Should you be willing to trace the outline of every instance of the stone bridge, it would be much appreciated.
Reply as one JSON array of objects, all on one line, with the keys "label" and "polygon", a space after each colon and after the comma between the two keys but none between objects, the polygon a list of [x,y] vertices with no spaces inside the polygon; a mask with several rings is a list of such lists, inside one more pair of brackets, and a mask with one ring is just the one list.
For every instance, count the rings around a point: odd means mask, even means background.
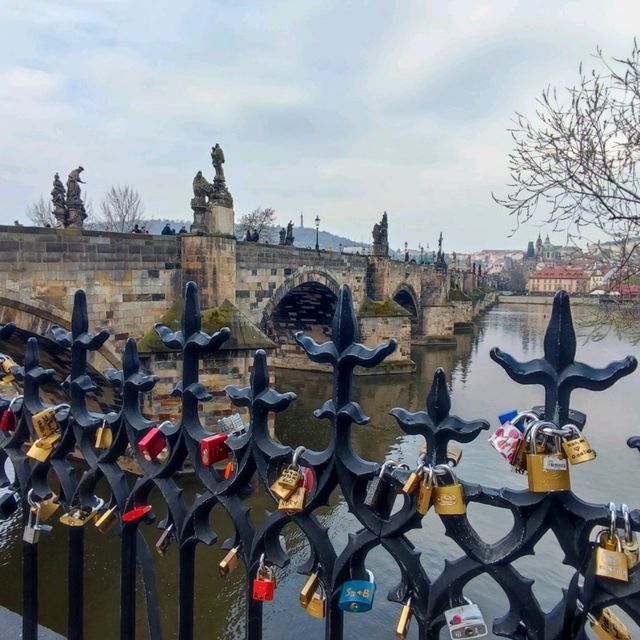
[{"label": "stone bridge", "polygon": [[245,377],[252,351],[258,347],[271,348],[275,366],[309,368],[309,361],[300,357],[292,334],[301,329],[321,340],[328,334],[340,283],[348,283],[352,289],[355,308],[360,320],[360,341],[372,346],[395,335],[400,344],[386,371],[411,371],[410,344],[453,336],[454,326],[471,322],[483,303],[463,296],[462,290],[472,291],[476,285],[470,274],[454,274],[453,278],[462,280],[457,299],[451,295],[452,273],[426,266],[374,257],[263,244],[239,242],[229,234],[157,236],[100,232],[86,230],[0,226],[0,322],[15,321],[22,334],[48,337],[51,324],[69,327],[75,289],[82,288],[87,292],[89,320],[92,330],[106,326],[114,336],[93,359],[96,371],[119,364],[119,355],[128,337],[143,338],[139,350],[152,354],[149,366],[157,372],[167,371],[160,381],[168,386],[176,364],[152,333],[154,322],[177,323],[181,314],[181,299],[185,283],[191,279],[199,284],[202,309],[210,310],[208,331],[227,325],[232,328],[226,369],[236,372],[224,381],[238,382]]}]

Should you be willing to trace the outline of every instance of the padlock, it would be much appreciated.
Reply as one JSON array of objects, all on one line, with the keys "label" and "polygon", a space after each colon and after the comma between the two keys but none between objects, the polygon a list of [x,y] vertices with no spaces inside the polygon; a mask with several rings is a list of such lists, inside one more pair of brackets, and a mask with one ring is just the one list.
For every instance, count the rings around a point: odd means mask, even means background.
[{"label": "padlock", "polygon": [[161,535],[157,541],[155,545],[156,550],[160,556],[164,556],[167,550],[175,538],[174,530],[175,531],[174,523],[170,523],[163,531]]},{"label": "padlock", "polygon": [[152,427],[138,443],[138,448],[139,450],[147,461],[152,462],[156,460],[167,444],[166,438],[158,427]]},{"label": "padlock", "polygon": [[31,489],[28,495],[28,500],[30,507],[26,525],[23,534],[23,542],[34,545],[38,543],[40,533],[49,533],[52,531],[52,527],[48,525],[44,525],[40,524],[40,503],[33,500],[31,496],[33,494]]},{"label": "padlock", "polygon": [[562,440],[562,447],[570,463],[575,465],[595,459],[596,453],[591,447],[588,442],[575,425],[571,424],[567,424],[561,428],[567,435]]},{"label": "padlock", "polygon": [[60,426],[55,416],[56,412],[63,405],[59,405],[56,407],[50,407],[43,410],[32,415],[32,423],[38,438],[45,438],[55,433],[60,431]]},{"label": "padlock", "polygon": [[31,458],[40,462],[45,462],[53,452],[55,445],[61,440],[61,435],[59,432],[55,432],[45,437],[41,437],[36,440],[27,451],[26,455]]},{"label": "padlock", "polygon": [[[452,468],[447,465],[438,465],[433,468],[435,486],[433,488],[432,499],[436,513],[443,515],[463,515],[466,511],[463,487],[458,482],[455,474]],[[453,483],[448,485],[439,484],[438,480],[438,476],[447,474],[451,476]]]},{"label": "padlock", "polygon": [[348,581],[343,584],[339,601],[339,607],[342,611],[357,613],[370,611],[373,604],[376,588],[374,575],[370,570],[366,570],[370,580],[352,580]]},{"label": "padlock", "polygon": [[555,453],[537,453],[537,434],[541,428],[544,434],[556,437],[563,434],[562,430],[557,429],[553,423],[539,421],[530,426],[529,451],[526,458],[529,490],[533,492],[553,492],[570,490],[570,478],[567,460],[565,454],[557,449]]},{"label": "padlock", "polygon": [[[601,577],[608,578],[624,582],[628,582],[628,567],[627,558],[622,551],[620,540],[616,533],[612,534],[603,528],[596,537],[595,564],[595,575]],[[615,549],[606,548],[615,542]]]},{"label": "padlock", "polygon": [[100,515],[95,521],[94,526],[102,533],[106,533],[115,522],[117,517],[117,506],[113,506]]},{"label": "padlock", "polygon": [[301,590],[299,596],[299,600],[302,607],[306,608],[314,594],[319,587],[320,583],[319,577],[317,572],[312,572],[309,576],[305,584]]},{"label": "padlock", "polygon": [[7,433],[15,431],[16,425],[15,414],[9,409],[11,408],[6,408],[2,414],[0,418],[0,431]]},{"label": "padlock", "polygon": [[474,638],[488,636],[488,628],[479,607],[469,599],[465,597],[466,604],[450,609],[444,612],[446,622],[452,640],[456,640],[464,638]]},{"label": "padlock", "polygon": [[226,464],[224,472],[224,479],[226,480],[230,479],[234,472],[234,470],[235,466],[233,461],[231,461]]},{"label": "padlock", "polygon": [[96,432],[95,445],[95,449],[107,449],[111,446],[113,438],[112,431],[105,419],[100,427],[99,426]]},{"label": "padlock", "polygon": [[623,552],[627,558],[628,568],[630,569],[636,566],[640,560],[640,548],[636,537],[633,531],[632,531],[628,506],[626,504],[622,504],[622,511],[624,522],[624,536],[622,546]]},{"label": "padlock", "polygon": [[433,468],[430,466],[423,471],[422,477],[418,491],[418,494],[416,500],[416,511],[422,515],[426,515],[431,505],[432,494],[433,492]]},{"label": "padlock", "polygon": [[15,381],[15,377],[11,371],[11,368],[16,366],[16,363],[10,358],[4,355],[0,364],[3,374],[0,380],[0,384],[8,384]]},{"label": "padlock", "polygon": [[297,447],[294,453],[292,463],[283,470],[278,478],[269,488],[279,499],[284,500],[288,499],[299,486],[300,481],[302,477],[301,469],[298,460],[299,456],[307,450],[303,447]]},{"label": "padlock", "polygon": [[305,487],[297,487],[289,497],[285,499],[280,499],[278,506],[278,510],[290,512],[294,513],[303,511],[306,492]]},{"label": "padlock", "polygon": [[264,555],[263,553],[260,559],[259,566],[256,576],[253,581],[252,588],[252,599],[260,601],[271,601],[274,599],[275,583],[275,571],[272,566],[266,567],[264,560]]},{"label": "padlock", "polygon": [[232,548],[219,563],[219,572],[221,576],[225,576],[232,572],[236,568],[238,563],[239,545]]},{"label": "padlock", "polygon": [[458,465],[462,457],[463,449],[459,446],[452,443],[448,443],[446,455],[448,463],[453,465],[454,467]]},{"label": "padlock", "polygon": [[591,622],[591,627],[598,637],[604,640],[632,640],[632,637],[626,625],[614,614],[612,610],[608,608],[604,608],[598,617]]},{"label": "padlock", "polygon": [[321,619],[324,619],[326,615],[326,597],[324,594],[324,590],[321,583],[319,583],[318,588],[313,594],[307,605],[303,607],[306,612],[313,617]]},{"label": "padlock", "polygon": [[85,525],[96,517],[99,510],[104,506],[104,502],[101,498],[96,498],[96,505],[91,507],[79,506],[71,507],[69,511],[61,516],[59,520],[61,523],[71,527],[81,527]]},{"label": "padlock", "polygon": [[390,461],[386,461],[381,467],[379,472],[369,483],[364,501],[364,505],[372,509],[381,518],[388,518],[395,502],[396,496],[395,490],[392,486],[384,477],[385,472],[395,467],[397,463]]},{"label": "padlock", "polygon": [[209,466],[226,459],[229,457],[229,449],[226,443],[228,436],[226,433],[218,433],[202,439],[200,443],[200,458],[203,466]]},{"label": "padlock", "polygon": [[313,489],[315,480],[313,472],[311,468],[303,466],[300,466],[300,471],[301,477],[298,483],[298,487],[304,486],[306,493],[310,493]]},{"label": "padlock", "polygon": [[140,521],[138,520],[146,519],[150,516],[152,509],[152,505],[143,505],[134,507],[126,512],[122,515],[122,521],[126,523]]},{"label": "padlock", "polygon": [[60,505],[57,501],[57,495],[54,493],[52,493],[51,497],[45,500],[40,501],[40,517],[39,515],[41,521],[46,521],[56,512]]},{"label": "padlock", "polygon": [[419,486],[424,472],[424,465],[421,461],[418,465],[415,471],[412,472],[407,480],[404,484],[402,488],[402,492],[408,495],[414,493]]},{"label": "padlock", "polygon": [[403,605],[401,613],[396,629],[396,636],[401,640],[405,640],[408,633],[412,615],[411,604],[411,597],[409,597],[406,603]]}]

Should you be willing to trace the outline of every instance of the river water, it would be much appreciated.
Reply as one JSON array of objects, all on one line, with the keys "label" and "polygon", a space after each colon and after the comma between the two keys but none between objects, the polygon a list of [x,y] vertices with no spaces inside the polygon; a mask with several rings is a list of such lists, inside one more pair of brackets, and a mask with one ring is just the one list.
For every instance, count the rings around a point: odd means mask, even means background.
[{"label": "river water", "polygon": [[[414,466],[420,445],[418,436],[405,436],[387,410],[400,405],[412,411],[423,409],[435,367],[444,367],[449,381],[453,413],[467,420],[484,417],[490,421],[492,431],[498,424],[497,415],[513,408],[523,409],[543,402],[542,389],[536,386],[521,387],[513,382],[489,357],[489,350],[496,345],[522,361],[541,356],[550,306],[498,305],[478,320],[473,333],[458,335],[457,349],[413,348],[418,373],[387,378],[357,377],[353,394],[371,420],[369,425],[354,428],[354,449],[367,460],[401,459]],[[571,468],[572,491],[588,502],[626,502],[633,507],[639,507],[638,476],[640,456],[626,446],[627,437],[640,434],[640,422],[637,418],[640,387],[637,371],[601,394],[579,390],[572,395],[572,407],[589,415],[585,433],[598,455],[596,461]],[[196,558],[196,638],[229,640],[243,637],[244,577],[241,567],[224,579],[218,575],[217,564],[224,554],[218,546],[199,545]],[[119,583],[119,540],[112,532],[104,536],[88,526],[85,559],[86,638],[118,638]],[[287,412],[276,417],[276,434],[284,444],[320,449],[328,442],[328,426],[311,415],[331,394],[331,376],[313,373],[277,371],[275,384],[279,391],[293,390],[299,396]],[[305,580],[294,568],[307,557],[307,547],[299,529],[290,524],[285,531],[292,564],[279,571],[276,601],[264,605],[265,639],[324,637],[323,622],[307,616],[298,603],[298,592]],[[64,634],[66,622],[66,531],[58,525],[50,536],[40,537],[40,597],[41,623]],[[366,614],[345,616],[345,638],[392,638],[401,606],[386,601],[386,592],[399,581],[399,570],[383,549],[371,552],[366,565],[375,572],[378,589],[373,610]],[[536,548],[536,555],[520,559],[514,564],[521,573],[536,580],[532,590],[545,610],[552,609],[573,571],[562,564],[562,555],[551,533],[545,535]],[[458,472],[464,480],[496,487],[527,488],[527,478],[510,472],[508,464],[491,448],[484,433],[474,443],[466,444]],[[0,605],[20,612],[20,537],[17,517],[0,525]],[[456,544],[445,536],[440,520],[432,511],[424,518],[423,527],[408,536],[422,553],[421,561],[431,578],[438,576],[446,558],[454,559],[461,554]],[[177,596],[177,552],[174,545],[156,564],[161,597],[165,638],[176,638]],[[631,354],[640,357],[640,348],[624,337],[612,333],[599,342],[579,342],[577,359],[597,367]],[[347,533],[359,527],[337,492],[318,514],[338,552],[347,544]],[[489,623],[506,612],[509,602],[491,579],[481,575],[467,585],[464,593],[478,603]],[[467,512],[477,532],[489,543],[499,539],[511,528],[512,516],[504,510],[472,504]],[[221,541],[231,534],[231,526],[222,509],[215,508],[210,519]],[[274,506],[263,493],[248,498],[254,520],[261,521],[263,510]],[[181,479],[188,500],[197,490],[195,479]],[[155,527],[142,527],[152,546],[159,535]],[[407,637],[418,638],[415,624]],[[141,601],[138,615],[144,615]]]}]

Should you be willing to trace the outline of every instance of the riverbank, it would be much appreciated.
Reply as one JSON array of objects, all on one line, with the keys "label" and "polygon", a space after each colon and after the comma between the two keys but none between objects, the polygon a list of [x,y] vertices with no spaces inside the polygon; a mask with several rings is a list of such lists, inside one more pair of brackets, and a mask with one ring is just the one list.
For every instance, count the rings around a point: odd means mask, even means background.
[{"label": "riverbank", "polygon": [[[518,304],[541,305],[545,305],[552,306],[554,297],[553,295],[547,296],[507,295],[498,295],[498,302],[501,304]],[[571,296],[571,305],[599,305],[599,298],[594,298]]]}]

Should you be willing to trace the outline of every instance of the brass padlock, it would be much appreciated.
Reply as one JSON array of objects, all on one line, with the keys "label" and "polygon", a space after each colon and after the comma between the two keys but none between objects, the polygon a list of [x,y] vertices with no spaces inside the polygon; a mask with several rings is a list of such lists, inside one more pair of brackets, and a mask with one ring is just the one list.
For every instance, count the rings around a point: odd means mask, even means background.
[{"label": "brass padlock", "polygon": [[591,627],[598,637],[604,640],[633,640],[629,631],[622,621],[614,614],[612,610],[608,608],[604,608],[598,617],[591,622]]},{"label": "brass padlock", "polygon": [[[567,424],[561,428],[567,433],[562,439],[562,447],[570,463],[575,465],[595,459],[596,453],[591,447],[588,442],[575,425],[571,424]],[[570,438],[569,436],[575,436]]]},{"label": "brass padlock", "polygon": [[279,499],[284,500],[288,499],[297,488],[301,477],[300,469],[299,467],[295,468],[291,465],[288,465],[283,471],[275,482],[271,485],[270,489]]},{"label": "brass padlock", "polygon": [[100,427],[99,426],[96,432],[95,445],[95,449],[107,449],[111,446],[113,439],[112,429],[108,426],[106,419],[105,419]]},{"label": "brass padlock", "polygon": [[292,512],[300,512],[304,510],[304,503],[306,491],[304,487],[297,487],[288,498],[279,500],[278,510]]},{"label": "brass padlock", "polygon": [[220,575],[224,577],[230,573],[236,568],[238,563],[239,545],[232,548],[225,556],[219,564],[219,571]]},{"label": "brass padlock", "polygon": [[40,513],[39,517],[41,521],[47,521],[55,512],[60,506],[57,501],[57,495],[54,493],[52,493],[51,497],[47,499],[40,502]]},{"label": "brass padlock", "polygon": [[117,506],[113,506],[102,514],[95,520],[94,526],[102,533],[106,533],[115,522],[117,518]]},{"label": "brass padlock", "polygon": [[4,373],[7,374],[11,374],[11,368],[15,366],[16,366],[15,362],[11,359],[5,356],[2,360],[0,364]]},{"label": "brass padlock", "polygon": [[55,417],[55,413],[56,411],[54,407],[50,407],[32,415],[32,423],[36,433],[39,438],[44,438],[60,430],[60,426]]},{"label": "brass padlock", "polygon": [[533,424],[530,428],[529,448],[530,452],[526,455],[529,490],[533,492],[550,492],[570,490],[570,479],[567,460],[564,452],[548,453],[537,453],[537,436],[539,429],[544,429],[543,433],[554,436],[562,435],[562,431],[556,428],[553,423],[540,421]]},{"label": "brass padlock", "polygon": [[401,640],[405,640],[408,633],[412,615],[411,606],[411,597],[409,597],[407,601],[403,606],[399,620],[396,629],[396,636]]},{"label": "brass padlock", "polygon": [[640,560],[640,548],[636,537],[633,531],[632,531],[628,506],[626,504],[622,504],[622,511],[624,522],[624,537],[622,545],[623,552],[627,558],[628,568],[630,569],[636,566]]},{"label": "brass padlock", "polygon": [[315,572],[310,574],[305,584],[300,592],[299,597],[300,604],[305,608],[308,606],[311,599],[319,587],[320,583],[318,574],[319,573]]},{"label": "brass padlock", "polygon": [[167,550],[175,539],[175,533],[174,535],[175,528],[174,523],[170,523],[163,531],[161,535],[157,541],[155,545],[156,550],[160,556],[164,556]]},{"label": "brass padlock", "polygon": [[404,484],[402,488],[402,492],[408,495],[412,494],[418,488],[423,474],[424,468],[424,464],[420,463],[416,469],[416,470],[412,472],[407,480]]},{"label": "brass padlock", "polygon": [[73,527],[82,527],[95,518],[98,512],[104,506],[104,502],[101,498],[96,498],[97,502],[95,506],[91,507],[78,506],[70,508],[69,512],[62,515],[59,520],[62,524]]},{"label": "brass padlock", "polygon": [[[432,497],[435,511],[441,515],[463,515],[466,511],[466,506],[464,500],[464,494],[463,487],[458,482],[455,474],[452,468],[447,465],[436,465],[433,469],[435,485],[433,489]],[[438,484],[437,476],[448,474],[452,477],[453,483],[449,485],[444,485]]]},{"label": "brass padlock", "polygon": [[45,437],[40,437],[31,445],[26,454],[29,457],[40,462],[45,462],[53,452],[55,446],[61,438],[61,434],[59,432],[55,432]]},{"label": "brass padlock", "polygon": [[[613,535],[603,528],[597,535],[596,540],[595,567],[595,575],[602,577],[628,582],[628,568],[627,559],[621,548],[620,538],[614,533]],[[610,545],[613,541],[617,545],[615,550],[606,547],[605,544]],[[604,538],[605,534],[608,537]]]},{"label": "brass padlock", "polygon": [[433,490],[433,468],[429,465],[428,470],[424,470],[422,476],[416,500],[416,511],[422,515],[426,515],[431,505],[431,501]]},{"label": "brass padlock", "polygon": [[314,593],[309,602],[304,608],[307,613],[313,617],[321,619],[324,619],[326,615],[326,597],[325,597],[322,585],[320,583],[318,591]]},{"label": "brass padlock", "polygon": [[447,447],[447,452],[446,454],[448,462],[452,463],[454,467],[457,466],[462,458],[463,450],[460,446],[450,443],[449,443]]}]

